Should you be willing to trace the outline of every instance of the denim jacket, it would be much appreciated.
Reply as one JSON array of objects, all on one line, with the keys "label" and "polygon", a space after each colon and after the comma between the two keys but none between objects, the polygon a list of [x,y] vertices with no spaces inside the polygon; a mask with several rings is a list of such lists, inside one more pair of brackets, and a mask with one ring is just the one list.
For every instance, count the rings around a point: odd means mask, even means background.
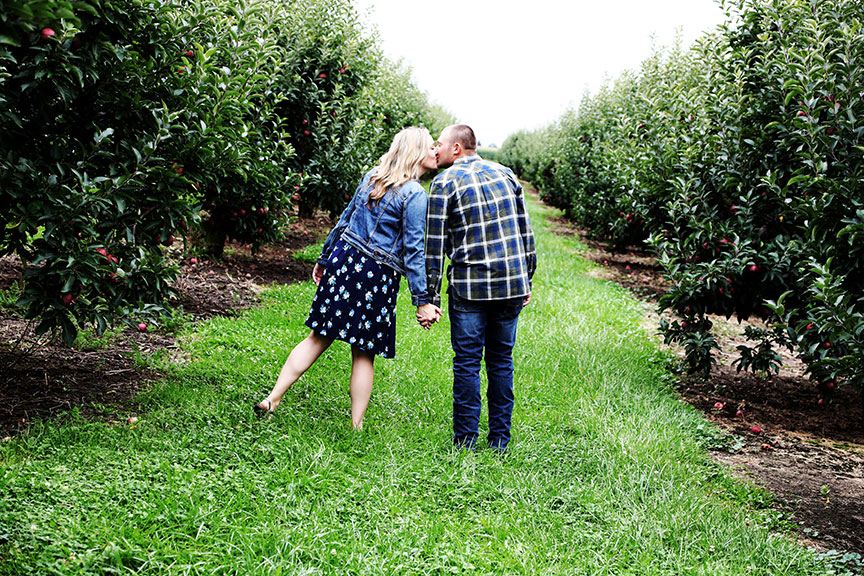
[{"label": "denim jacket", "polygon": [[363,177],[354,196],[325,242],[318,263],[325,267],[336,241],[340,238],[379,263],[390,267],[406,277],[414,306],[419,306],[431,302],[427,291],[424,244],[427,197],[424,188],[416,181],[410,181],[397,188],[389,190],[376,205],[368,206],[367,201],[373,189],[370,179],[374,173],[373,169]]}]

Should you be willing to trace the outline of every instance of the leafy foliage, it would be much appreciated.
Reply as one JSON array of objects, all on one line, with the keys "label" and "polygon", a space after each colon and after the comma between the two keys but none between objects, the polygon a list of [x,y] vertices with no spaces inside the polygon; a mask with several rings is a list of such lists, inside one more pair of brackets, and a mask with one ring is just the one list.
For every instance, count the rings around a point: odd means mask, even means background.
[{"label": "leafy foliage", "polygon": [[[646,241],[656,252],[671,285],[660,306],[675,311],[689,327],[681,333],[681,321],[661,326],[668,339],[689,341],[688,357],[692,371],[704,371],[712,363],[706,319],[712,313],[744,319],[756,314],[770,325],[764,333],[751,332],[756,346],[743,350],[739,369],[776,370],[775,347],[793,343],[816,380],[864,385],[860,351],[864,342],[864,257],[864,212],[859,191],[864,163],[864,130],[859,119],[864,115],[864,83],[860,63],[864,57],[861,9],[855,2],[797,0],[792,2],[726,1],[727,23],[686,52],[676,47],[648,58],[638,73],[627,73],[547,129],[506,142],[502,153],[519,158],[510,162],[541,187],[543,196],[592,233],[619,246]],[[783,296],[782,315],[772,306]]]},{"label": "leafy foliage", "polygon": [[80,326],[93,324],[99,334],[120,319],[135,321],[143,316],[164,314],[165,301],[172,296],[175,268],[164,247],[198,229],[206,250],[218,256],[228,238],[257,247],[275,240],[295,203],[306,213],[320,207],[337,214],[360,175],[385,150],[393,134],[406,125],[439,123],[443,116],[411,82],[409,72],[383,58],[347,0],[213,0],[190,2],[171,0],[11,0],[0,7],[0,202],[0,254],[18,254],[26,268],[19,305],[29,318],[39,318],[38,333],[60,328],[65,342],[72,343]]}]

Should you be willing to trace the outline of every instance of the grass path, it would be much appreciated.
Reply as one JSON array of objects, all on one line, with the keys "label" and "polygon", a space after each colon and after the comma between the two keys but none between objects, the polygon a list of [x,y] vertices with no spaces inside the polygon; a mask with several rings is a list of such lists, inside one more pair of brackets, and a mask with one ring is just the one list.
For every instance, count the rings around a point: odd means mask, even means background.
[{"label": "grass path", "polygon": [[551,235],[544,224],[549,209],[531,207],[540,253],[533,301],[521,316],[516,356],[517,400],[511,449],[503,458],[484,448],[471,455],[450,449],[450,353],[447,321],[427,333],[416,326],[405,288],[400,295],[397,360],[377,362],[376,382],[364,433],[351,433],[347,391],[348,347],[337,342],[288,394],[276,419],[253,421],[249,404],[268,390],[289,348],[307,333],[303,323],[314,288],[311,283],[268,289],[262,306],[235,319],[213,319],[185,334],[183,360],[153,359],[168,377],[141,397],[136,425],[88,422],[72,414],[60,422],[34,426],[0,450],[0,574],[629,574],[782,575],[834,573],[810,552],[775,532],[781,522],[763,493],[733,480],[707,457],[704,443],[719,434],[668,390],[657,348],[639,327],[641,306],[620,288],[591,278],[574,240]]}]

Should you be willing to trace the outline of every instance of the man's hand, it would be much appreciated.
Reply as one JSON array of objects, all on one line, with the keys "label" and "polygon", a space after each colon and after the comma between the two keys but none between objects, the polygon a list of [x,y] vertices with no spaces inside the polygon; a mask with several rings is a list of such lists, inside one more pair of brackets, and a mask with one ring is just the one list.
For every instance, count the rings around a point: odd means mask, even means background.
[{"label": "man's hand", "polygon": [[416,316],[418,323],[425,329],[430,329],[432,324],[437,323],[443,314],[442,310],[436,305],[430,303],[420,306],[418,306]]},{"label": "man's hand", "polygon": [[325,272],[325,267],[318,263],[317,262],[314,268],[313,267],[312,276],[313,282],[318,286],[323,276],[324,270]]},{"label": "man's hand", "polygon": [[528,293],[527,295],[523,297],[523,302],[522,300],[523,307],[527,306],[530,302],[532,297],[531,293]]}]

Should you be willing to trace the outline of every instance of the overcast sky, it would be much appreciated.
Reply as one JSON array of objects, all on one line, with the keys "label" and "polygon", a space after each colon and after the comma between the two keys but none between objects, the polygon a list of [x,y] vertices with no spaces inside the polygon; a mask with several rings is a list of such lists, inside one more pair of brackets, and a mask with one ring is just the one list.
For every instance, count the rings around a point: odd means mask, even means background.
[{"label": "overcast sky", "polygon": [[679,32],[687,47],[705,31],[713,29],[724,20],[723,10],[715,0],[594,0],[590,2],[559,0],[440,0],[436,2],[413,2],[409,0],[352,0],[366,23],[378,30],[385,55],[396,61],[400,59],[412,69],[416,84],[461,121],[472,126],[483,145],[502,144],[507,135],[521,129],[537,129],[554,121],[567,109],[576,106],[586,89],[595,94],[605,80],[617,78],[623,70],[635,70],[651,54],[652,44],[668,46]]}]

